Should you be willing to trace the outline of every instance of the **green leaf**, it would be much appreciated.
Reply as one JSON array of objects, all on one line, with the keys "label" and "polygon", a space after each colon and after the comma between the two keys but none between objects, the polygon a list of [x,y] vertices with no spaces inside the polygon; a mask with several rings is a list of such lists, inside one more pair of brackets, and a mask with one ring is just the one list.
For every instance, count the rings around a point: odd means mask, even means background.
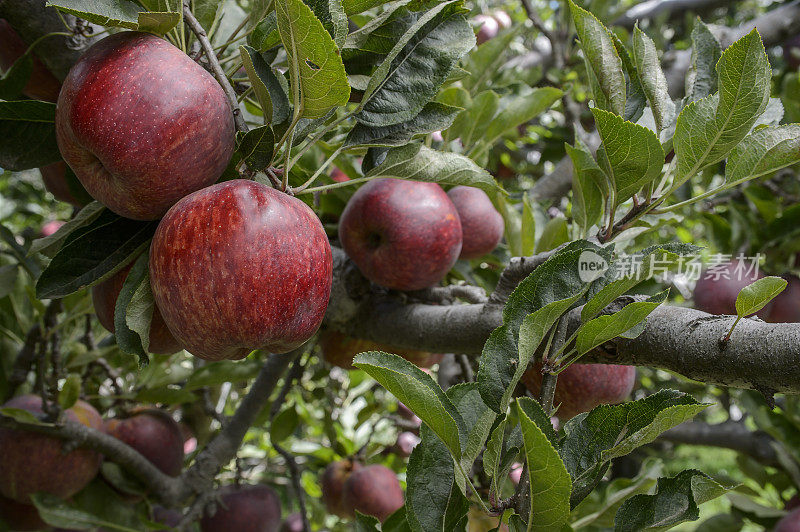
[{"label": "green leaf", "polygon": [[342,0],[303,0],[312,10],[317,19],[319,19],[325,29],[334,40],[338,48],[342,47],[348,32],[348,21],[342,4]]},{"label": "green leaf", "polygon": [[250,130],[245,133],[237,132],[237,148],[248,165],[252,170],[259,171],[265,170],[269,165],[272,160],[274,151],[275,141],[274,135],[272,129],[269,125],[265,125]]},{"label": "green leaf", "polygon": [[656,125],[659,132],[671,125],[675,117],[675,105],[669,95],[666,79],[662,70],[654,42],[636,26],[633,35],[633,57],[646,98],[652,110]]},{"label": "green leaf", "polygon": [[38,263],[28,256],[28,253],[23,246],[18,243],[14,234],[7,227],[0,223],[0,241],[5,242],[9,249],[11,256],[15,257],[21,266],[34,278],[40,275],[40,267]]},{"label": "green leaf", "polygon": [[471,74],[462,81],[463,87],[474,94],[485,85],[490,83],[499,69],[503,67],[502,56],[509,51],[511,43],[518,34],[521,26],[505,32],[475,48],[464,60],[464,69]]},{"label": "green leaf", "polygon": [[780,169],[800,162],[800,123],[787,125],[766,127],[752,132],[743,139],[731,152],[725,168],[725,188],[736,186],[746,181],[768,175]]},{"label": "green leaf", "polygon": [[408,532],[411,530],[408,524],[406,516],[407,514],[405,505],[386,518],[381,527],[382,532]]},{"label": "green leaf", "polygon": [[257,360],[248,359],[240,361],[226,361],[212,362],[196,369],[188,379],[184,388],[190,391],[209,386],[217,386],[227,382],[233,383],[249,381],[257,375],[261,365]]},{"label": "green leaf", "polygon": [[621,117],[609,112],[596,108],[591,109],[603,144],[598,151],[598,162],[600,166],[609,177],[614,192],[615,205],[619,205],[630,198],[643,187],[653,182],[660,176],[664,162],[664,151],[656,134],[648,128],[626,121]]},{"label": "green leaf", "polygon": [[737,296],[735,304],[737,315],[742,317],[756,313],[769,303],[774,298],[785,289],[788,284],[786,280],[779,277],[770,276],[759,279],[742,289]]},{"label": "green leaf", "polygon": [[18,58],[14,62],[5,72],[0,79],[0,99],[5,100],[23,99],[22,93],[31,76],[33,69],[33,57],[31,53],[27,52]]},{"label": "green leaf", "polygon": [[626,82],[621,61],[609,32],[605,26],[591,13],[577,6],[570,0],[569,5],[585,60],[595,102],[599,108],[613,113],[620,116],[624,116],[626,103]]},{"label": "green leaf", "polygon": [[103,26],[118,27],[133,30],[138,30],[161,34],[165,34],[177,25],[182,18],[178,12],[162,12],[146,11],[134,2],[127,0],[48,0],[46,6],[54,6],[60,11],[74,15],[89,22]]},{"label": "green leaf", "polygon": [[465,517],[469,508],[469,502],[462,493],[456,482],[456,476],[453,459],[448,451],[448,447],[433,432],[428,426],[421,426],[421,440],[410,455],[407,468],[406,519],[412,530],[416,532],[426,532],[436,530],[446,531],[455,530],[456,524]]},{"label": "green leaf", "polygon": [[114,324],[117,343],[124,353],[138,356],[140,367],[148,363],[147,351],[149,344],[149,330],[154,308],[154,303],[149,282],[149,253],[142,253],[135,261],[123,284],[120,292],[117,298],[114,313]]},{"label": "green leaf", "polygon": [[223,4],[223,0],[192,0],[193,7],[192,8],[193,13],[201,25],[206,30],[207,34],[211,29]]},{"label": "green leaf", "polygon": [[[544,413],[538,403],[529,398],[519,398],[517,402],[517,411],[522,431],[529,476],[531,504],[527,530],[559,530],[567,521],[570,511],[570,495],[572,487],[569,473],[550,440],[533,418],[544,419],[546,424],[550,425],[549,418]],[[529,412],[535,412],[534,416],[529,415]]]},{"label": "green leaf", "polygon": [[3,416],[11,418],[20,423],[26,424],[46,426],[51,426],[54,424],[43,422],[31,412],[25,409],[10,407],[0,407],[0,416]]},{"label": "green leaf", "polygon": [[667,299],[669,288],[656,295],[651,297],[644,301],[630,303],[614,314],[600,316],[580,326],[576,339],[575,346],[578,355],[585,354],[600,345],[619,336],[635,327]]},{"label": "green leaf", "polygon": [[461,13],[461,5],[453,0],[439,4],[422,14],[413,14],[418,17],[393,47],[373,73],[365,90],[356,117],[358,122],[371,126],[387,126],[407,121],[416,116],[427,103],[432,100],[452,69],[462,56],[474,46],[475,37],[469,24]]},{"label": "green leaf", "polygon": [[391,1],[392,0],[343,0],[342,3],[345,11],[347,15],[353,15],[358,14]]},{"label": "green leaf", "polygon": [[146,249],[149,241],[157,226],[157,222],[143,222],[126,219],[105,209],[93,222],[74,231],[67,237],[60,249],[38,279],[36,285],[36,293],[38,298],[42,299],[65,296],[104,280],[123,267]]},{"label": "green leaf", "polygon": [[172,388],[163,386],[158,388],[143,389],[136,393],[133,399],[138,402],[143,403],[158,403],[166,405],[175,405],[185,403],[195,403],[198,399],[196,395],[186,389]]},{"label": "green leaf", "polygon": [[679,115],[674,138],[674,151],[678,158],[676,183],[683,183],[704,168],[722,160],[741,142],[768,104],[770,92],[771,70],[759,33],[755,29],[724,50],[716,68],[719,78],[719,93],[688,104]]},{"label": "green leaf", "polygon": [[70,373],[66,378],[58,396],[58,404],[62,410],[66,410],[74,406],[80,396],[82,381],[81,376],[75,373]]},{"label": "green leaf", "polygon": [[240,55],[257,99],[261,106],[266,124],[281,124],[289,119],[291,111],[287,93],[280,81],[262,55],[253,48],[248,46],[240,46]]},{"label": "green leaf", "polygon": [[384,161],[379,165],[367,172],[365,177],[387,177],[437,183],[451,185],[464,185],[473,186],[481,189],[491,196],[503,190],[490,174],[467,157],[454,153],[440,152],[418,143],[413,143],[405,146],[390,149]]},{"label": "green leaf", "polygon": [[523,196],[523,207],[521,219],[520,235],[521,243],[521,256],[529,256],[533,254],[536,246],[536,222],[533,208],[526,192]]},{"label": "green leaf", "polygon": [[641,117],[647,104],[647,100],[642,82],[631,54],[616,34],[610,33],[616,49],[621,61],[626,83],[626,98],[624,119],[631,122],[637,122]]},{"label": "green leaf", "polygon": [[280,44],[281,40],[277,25],[277,16],[275,11],[271,11],[268,15],[257,24],[247,39],[248,44],[259,51],[264,52]]},{"label": "green leaf", "polygon": [[320,118],[333,108],[347,103],[350,93],[350,88],[338,48],[331,37],[309,7],[300,0],[287,0],[275,3],[278,28],[288,57],[289,71],[293,92],[298,92],[300,108],[294,111],[297,116],[308,118]]},{"label": "green leaf", "polygon": [[279,444],[293,434],[299,423],[299,417],[294,405],[290,405],[279,412],[270,424],[270,441]]},{"label": "green leaf", "polygon": [[558,216],[549,220],[545,225],[535,247],[534,253],[540,253],[545,251],[549,251],[568,241],[569,241],[568,226],[566,219],[560,216]]},{"label": "green leaf", "polygon": [[615,518],[615,532],[662,531],[687,521],[696,521],[699,517],[699,505],[720,496],[732,488],[723,486],[707,475],[697,470],[690,469],[668,478],[659,478],[655,494],[651,495],[642,494],[634,496],[623,504],[618,511]]},{"label": "green leaf", "polygon": [[708,28],[700,19],[696,19],[691,35],[692,45],[691,63],[685,79],[685,99],[683,103],[687,104],[704,98],[717,91],[718,81],[716,66],[722,54],[722,49],[718,41]]},{"label": "green leaf", "polygon": [[463,471],[470,471],[475,461],[483,449],[497,414],[486,406],[481,397],[476,382],[456,384],[447,389],[446,394],[452,401],[464,420],[468,436],[466,446],[463,450],[461,461]]},{"label": "green leaf", "polygon": [[541,87],[516,95],[512,95],[502,98],[500,104],[501,111],[490,123],[484,137],[484,144],[493,145],[498,138],[506,132],[528,122],[548,109],[554,104],[559,101],[563,94],[562,90],[552,87]]},{"label": "green leaf", "polygon": [[56,104],[34,100],[0,101],[0,138],[4,139],[0,147],[0,167],[8,170],[17,171],[44,166],[62,159],[56,143],[54,120]]},{"label": "green leaf", "polygon": [[451,401],[431,377],[416,366],[399,356],[375,351],[370,351],[356,355],[353,365],[363,370],[377,381],[416,414],[447,446],[453,456],[460,459],[468,435],[465,423],[461,415]]},{"label": "green leaf", "polygon": [[373,127],[358,123],[353,127],[344,144],[345,148],[360,147],[383,146],[389,147],[406,145],[414,136],[450,128],[461,109],[436,102],[430,102],[421,110],[419,114],[407,122],[383,127]]},{"label": "green leaf", "polygon": [[92,223],[105,209],[104,205],[97,201],[93,201],[81,209],[79,213],[62,226],[52,235],[34,240],[29,250],[28,255],[36,253],[41,253],[49,257],[53,257],[63,244],[66,239],[70,235],[76,230]]},{"label": "green leaf", "polygon": [[699,403],[690,395],[673,390],[661,390],[655,394],[639,400],[618,405],[600,405],[587,414],[581,414],[571,419],[565,426],[566,436],[562,442],[560,454],[572,478],[573,490],[571,501],[573,507],[587,496],[601,480],[612,459],[628,454],[636,448],[651,442],[661,433],[689,419],[710,405]]},{"label": "green leaf", "polygon": [[497,93],[491,90],[487,90],[480,93],[472,99],[470,107],[462,112],[454,122],[449,132],[450,138],[460,138],[465,151],[472,147],[477,142],[482,141],[491,122],[497,111],[500,99]]},{"label": "green leaf", "polygon": [[16,282],[18,277],[19,268],[17,264],[10,264],[8,265],[0,266],[0,300],[13,292],[16,286]]},{"label": "green leaf", "polygon": [[143,530],[147,528],[137,514],[137,507],[125,501],[107,484],[98,477],[67,502],[51,494],[41,493],[34,494],[31,498],[41,517],[45,522],[54,527],[81,530],[100,528],[111,531],[134,532]]},{"label": "green leaf", "polygon": [[497,413],[505,413],[513,391],[534,352],[550,328],[555,324],[559,317],[585,293],[587,287],[580,277],[579,262],[582,253],[590,251],[602,256],[611,256],[609,252],[587,241],[575,241],[561,249],[524,279],[511,294],[503,310],[503,325],[493,331],[483,348],[477,379],[484,402]]},{"label": "green leaf", "polygon": [[601,221],[605,200],[603,189],[607,190],[607,178],[602,170],[597,164],[588,149],[576,138],[576,148],[565,143],[565,148],[573,163],[574,171],[572,183],[572,216],[575,224],[577,225],[580,237],[586,237],[590,228]]},{"label": "green leaf", "polygon": [[176,12],[138,12],[137,29],[140,31],[145,31],[159,35],[163,35],[176,27],[181,20],[181,14]]},{"label": "green leaf", "polygon": [[362,514],[361,512],[355,511],[354,530],[356,532],[380,532],[380,522],[375,517]]}]

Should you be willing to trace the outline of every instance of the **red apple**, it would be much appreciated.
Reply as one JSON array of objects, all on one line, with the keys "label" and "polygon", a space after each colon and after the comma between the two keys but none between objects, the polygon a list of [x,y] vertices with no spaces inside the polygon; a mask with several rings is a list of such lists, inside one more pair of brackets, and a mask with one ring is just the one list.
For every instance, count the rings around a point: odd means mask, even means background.
[{"label": "red apple", "polygon": [[480,14],[473,18],[473,23],[475,26],[479,26],[476,37],[478,46],[479,45],[497,36],[500,28],[497,20],[489,15]]},{"label": "red apple", "polygon": [[131,417],[110,419],[105,422],[105,429],[107,433],[124,442],[139,452],[165,474],[176,477],[181,473],[184,455],[183,448],[184,444],[183,437],[179,426],[168,413],[155,409],[143,409],[134,413]]},{"label": "red apple", "polygon": [[[91,290],[94,307],[98,319],[105,329],[112,333],[115,333],[115,308],[118,297],[125,281],[133,265],[131,263],[107,279],[96,285]],[[169,354],[179,352],[182,348],[167,327],[157,305],[153,310],[149,334],[149,351],[158,354]]]},{"label": "red apple", "polygon": [[461,250],[462,240],[461,224],[455,206],[438,184],[388,178],[371,180],[359,189],[350,199],[341,216],[339,234],[344,250],[367,278],[378,285],[399,290],[416,290],[429,287],[439,282],[455,263]]},{"label": "red apple", "polygon": [[488,196],[482,189],[466,186],[456,186],[447,193],[457,210],[462,224],[463,242],[460,258],[465,259],[479,258],[493,251],[502,239],[504,232],[504,222],[502,216],[494,207]]},{"label": "red apple", "polygon": [[[82,207],[89,202],[85,199],[89,196],[74,176],[68,178],[66,162],[60,161],[40,168],[40,170],[45,188],[48,191],[58,200],[68,203],[76,207]],[[80,194],[76,198],[76,192]]]},{"label": "red apple", "polygon": [[36,531],[48,529],[47,523],[42,520],[36,507],[30,504],[25,504],[0,496],[0,524],[5,523],[14,531]]},{"label": "red apple", "polygon": [[397,413],[403,418],[414,423],[418,428],[421,424],[421,419],[414,414],[404,403],[398,401]]},{"label": "red apple", "polygon": [[440,356],[423,351],[405,349],[401,349],[363,339],[351,338],[338,331],[332,330],[325,330],[320,334],[319,343],[324,359],[332,365],[351,370],[355,368],[352,364],[354,358],[357,354],[368,351],[382,351],[398,355],[420,367],[428,367],[440,361]]},{"label": "red apple", "polygon": [[355,511],[375,517],[382,522],[389,516],[405,504],[404,494],[396,475],[392,470],[382,465],[377,464],[364,467],[352,473],[344,483],[342,495],[342,505],[349,516],[355,515]]},{"label": "red apple", "polygon": [[[748,272],[748,264],[733,261],[713,267],[703,272],[695,287],[694,294],[695,308],[711,314],[736,315],[735,302],[740,290],[764,276],[760,273]],[[769,312],[770,304],[757,314],[766,316]]]},{"label": "red apple", "polygon": [[40,230],[40,234],[43,238],[51,235],[57,232],[66,222],[59,220],[52,220],[47,222],[42,226]]},{"label": "red apple", "polygon": [[226,167],[234,148],[234,128],[231,110],[223,90],[210,74],[180,50],[159,37],[146,33],[126,31],[108,36],[92,46],[70,70],[59,97],[55,120],[58,145],[63,157],[91,195],[119,215],[140,220],[158,219],[179,199],[216,181]]},{"label": "red apple", "polygon": [[241,359],[254,349],[262,348],[273,353],[284,353],[301,345],[317,331],[325,314],[332,284],[332,252],[322,224],[310,208],[299,200],[265,185],[245,180],[232,180],[209,187],[185,197],[170,209],[157,228],[150,249],[150,277],[155,301],[173,335],[192,354],[208,360]]},{"label": "red apple", "polygon": [[[572,364],[558,376],[553,405],[559,405],[557,413],[560,420],[565,421],[580,413],[589,411],[602,404],[615,404],[625,401],[629,396],[636,381],[636,371],[634,366],[595,364]],[[524,373],[521,381],[536,398],[540,396],[542,375],[540,365],[535,365]]]},{"label": "red apple", "polygon": [[334,168],[330,176],[333,181],[338,182],[345,182],[351,179],[342,170],[338,168]]},{"label": "red apple", "polygon": [[523,469],[523,465],[520,463],[513,463],[510,471],[509,476],[514,485],[518,485],[521,479]]},{"label": "red apple", "polygon": [[502,10],[497,10],[492,15],[496,22],[497,22],[500,29],[509,29],[512,25],[512,20],[508,13]]},{"label": "red apple", "polygon": [[[97,452],[84,448],[77,448],[65,454],[63,441],[50,436],[22,430],[0,428],[0,494],[21,503],[30,504],[30,495],[37,492],[46,492],[65,499],[73,495],[85,487],[96,475],[100,467],[101,457]],[[65,420],[81,423],[97,430],[102,430],[102,420],[96,410],[90,405],[79,400],[74,406],[63,413]],[[35,414],[43,414],[41,397],[30,395],[17,396],[6,403],[2,407],[22,409]]]},{"label": "red apple", "polygon": [[342,503],[344,484],[353,472],[360,470],[363,466],[359,463],[349,459],[343,459],[329,464],[323,472],[320,480],[322,495],[322,500],[325,505],[329,513],[342,517],[346,517],[350,514]]},{"label": "red apple", "polygon": [[279,497],[270,487],[262,485],[229,485],[218,490],[219,502],[213,515],[205,515],[200,522],[200,528],[202,532],[272,532],[277,531],[281,523],[281,509]]},{"label": "red apple", "polygon": [[798,508],[800,508],[800,494],[795,493],[797,494],[794,495],[786,502],[785,507],[786,510],[792,510]]},{"label": "red apple", "polygon": [[788,283],[786,288],[771,301],[769,311],[764,317],[765,321],[776,323],[793,323],[800,322],[800,278],[794,275],[790,275],[785,277]]},{"label": "red apple", "polygon": [[[33,70],[22,92],[27,97],[33,99],[53,102],[57,100],[61,85],[57,78],[45,67],[38,57],[33,55]],[[7,71],[27,50],[28,46],[5,19],[0,19],[0,69]]]},{"label": "red apple", "polygon": [[795,509],[787,514],[781,519],[778,522],[772,532],[796,532],[800,531],[800,509]]}]

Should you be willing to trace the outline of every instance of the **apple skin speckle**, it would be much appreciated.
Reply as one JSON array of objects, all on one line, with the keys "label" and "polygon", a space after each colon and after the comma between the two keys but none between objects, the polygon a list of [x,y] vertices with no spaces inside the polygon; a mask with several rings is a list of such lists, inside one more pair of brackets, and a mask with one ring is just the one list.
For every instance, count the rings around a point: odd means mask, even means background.
[{"label": "apple skin speckle", "polygon": [[90,195],[121,216],[139,220],[157,220],[180,198],[215,182],[226,168],[234,149],[234,125],[232,112],[223,90],[212,76],[179,49],[153,34],[127,31],[106,37],[91,47],[71,69],[59,95],[55,120],[57,141],[62,155]]},{"label": "apple skin speckle", "polygon": [[262,184],[245,180],[233,180],[211,186],[183,198],[170,209],[158,226],[150,248],[150,278],[155,301],[169,329],[180,344],[193,355],[209,360],[240,359],[258,347],[274,353],[284,353],[296,348],[312,336],[320,326],[328,303],[332,282],[332,255],[330,245],[321,223],[311,209],[301,201]]}]

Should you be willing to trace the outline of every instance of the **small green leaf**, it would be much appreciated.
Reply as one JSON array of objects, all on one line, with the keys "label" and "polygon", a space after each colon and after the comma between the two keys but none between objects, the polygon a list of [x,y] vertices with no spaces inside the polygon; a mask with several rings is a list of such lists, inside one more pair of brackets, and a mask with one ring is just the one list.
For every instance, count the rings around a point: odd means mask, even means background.
[{"label": "small green leaf", "polygon": [[497,93],[489,89],[478,94],[473,98],[469,108],[464,110],[455,121],[450,129],[449,134],[452,138],[460,138],[465,151],[472,147],[475,143],[483,140],[499,105],[500,99]]},{"label": "small green leaf", "polygon": [[352,364],[363,370],[376,380],[415,413],[447,446],[451,453],[456,459],[460,459],[468,436],[465,423],[461,415],[451,401],[431,377],[416,366],[399,356],[375,351],[357,354]]},{"label": "small green leaf", "polygon": [[768,175],[780,169],[800,162],[800,124],[790,124],[786,125],[765,127],[754,131],[748,135],[731,152],[725,168],[725,188],[736,186],[746,181]]},{"label": "small green leaf", "polygon": [[636,26],[634,30],[633,41],[633,56],[642,86],[648,102],[652,110],[658,132],[666,129],[675,120],[675,105],[669,95],[666,79],[662,70],[654,42]]},{"label": "small green leaf", "polygon": [[539,238],[536,243],[534,253],[539,253],[552,250],[564,243],[569,241],[568,226],[566,219],[560,216],[558,216],[549,220],[545,225]]},{"label": "small green leaf", "polygon": [[274,135],[272,129],[269,125],[264,125],[250,130],[245,133],[237,132],[237,148],[248,165],[252,170],[259,171],[265,170],[269,165],[272,160],[274,151],[275,141]]},{"label": "small green leaf", "polygon": [[8,170],[17,171],[44,166],[62,159],[57,146],[55,134],[55,104],[47,102],[32,100],[21,101],[0,101],[0,138],[4,139],[0,146],[0,167]]},{"label": "small green leaf", "polygon": [[61,409],[66,410],[72,407],[76,403],[79,398],[81,390],[82,382],[80,375],[71,372],[66,378],[58,396],[58,402]]},{"label": "small green leaf", "polygon": [[29,411],[24,409],[11,407],[0,407],[0,416],[3,416],[11,418],[20,423],[27,424],[44,426],[48,426],[53,424],[43,422],[32,413]]},{"label": "small green leaf", "polygon": [[277,16],[275,11],[271,11],[268,15],[259,22],[247,38],[248,44],[259,51],[264,52],[280,44],[281,40],[277,25]]},{"label": "small green leaf", "polygon": [[773,299],[785,289],[788,284],[786,280],[779,277],[770,276],[758,280],[743,288],[741,290],[737,296],[735,304],[737,315],[741,317],[747,316],[755,313],[759,311],[763,308]]},{"label": "small green leaf", "polygon": [[127,0],[48,0],[46,6],[54,6],[60,11],[74,15],[89,22],[103,26],[118,27],[133,30],[146,31],[163,35],[176,26],[182,20],[179,12],[168,12],[166,5],[153,5],[160,11],[148,11],[142,8],[134,2]]},{"label": "small green leaf", "polygon": [[249,381],[257,375],[261,365],[257,360],[248,358],[241,361],[222,361],[209,363],[196,369],[188,379],[184,388],[190,391],[209,386],[217,386],[227,382],[233,383]]},{"label": "small green leaf", "polygon": [[105,208],[102,204],[97,201],[93,201],[80,210],[80,212],[57,230],[56,232],[49,236],[37,239],[32,243],[28,255],[36,253],[41,253],[52,258],[62,245],[68,236],[78,229],[88,225],[92,222],[102,213]]},{"label": "small green leaf", "polygon": [[430,102],[422,109],[418,115],[406,122],[389,126],[375,127],[357,123],[350,132],[343,146],[347,148],[381,146],[389,147],[406,145],[414,136],[449,129],[461,109],[436,102]]},{"label": "small green leaf", "polygon": [[575,147],[565,144],[567,155],[571,158],[574,169],[572,209],[572,215],[582,237],[588,236],[589,229],[601,220],[608,189],[608,178],[587,148],[581,141],[577,138]]},{"label": "small green leaf", "polygon": [[100,528],[110,531],[129,532],[137,532],[147,528],[138,515],[136,506],[122,500],[121,496],[114,492],[113,488],[98,477],[67,502],[58,497],[44,493],[34,494],[31,498],[40,516],[45,522],[54,527],[70,529],[89,530]]},{"label": "small green leaf", "polygon": [[[571,480],[566,468],[553,445],[544,432],[528,412],[533,411],[538,413],[533,418],[544,419],[546,424],[550,425],[549,419],[544,413],[538,403],[529,398],[519,398],[517,402],[517,411],[523,435],[526,459],[528,466],[531,504],[527,530],[560,530],[569,517],[570,507]],[[552,433],[552,427],[548,430]]]},{"label": "small green leaf", "polygon": [[520,235],[521,239],[521,256],[529,256],[533,254],[536,246],[536,223],[533,208],[526,192],[523,196],[523,207],[521,219]]},{"label": "small green leaf", "polygon": [[258,101],[261,106],[266,124],[281,124],[289,119],[291,111],[287,94],[283,85],[270,66],[258,51],[248,46],[240,46],[240,54],[251,85]]},{"label": "small green leaf", "polygon": [[483,450],[493,424],[497,417],[496,413],[486,406],[480,395],[476,382],[456,384],[447,389],[446,394],[454,404],[464,420],[468,436],[466,446],[463,450],[461,461],[462,470],[470,471],[475,461]]},{"label": "small green leaf", "polygon": [[688,469],[673,477],[658,479],[656,491],[653,495],[639,494],[626,501],[617,512],[615,519],[615,532],[659,531],[666,530],[686,521],[696,521],[699,517],[699,505],[718,497],[730,490],[733,486],[727,487],[720,484],[707,475],[697,470]]},{"label": "small green leaf", "polygon": [[702,99],[717,91],[718,81],[716,66],[722,54],[722,49],[716,38],[702,21],[697,18],[691,34],[692,47],[691,63],[685,79],[685,104]]},{"label": "small green leaf", "polygon": [[163,35],[176,27],[181,20],[181,14],[176,12],[139,12],[137,20],[137,30],[153,33],[159,35]]},{"label": "small green leaf", "polygon": [[521,94],[508,96],[501,99],[499,107],[500,111],[491,122],[486,130],[483,142],[487,145],[493,145],[500,136],[519,125],[528,122],[548,109],[554,104],[559,101],[563,94],[561,90],[554,87],[542,87],[526,91]]},{"label": "small green leaf", "polygon": [[[140,367],[147,364],[149,360],[147,349],[149,345],[149,329],[152,318],[154,303],[150,289],[148,271],[149,257],[148,253],[142,253],[134,263],[124,282],[117,298],[114,313],[114,320],[115,334],[119,347],[124,353],[138,356]],[[147,294],[136,296],[143,289]],[[136,330],[128,324],[135,324]],[[139,335],[140,330],[145,336]]]},{"label": "small green leaf", "polygon": [[33,69],[33,58],[32,54],[28,52],[19,57],[3,74],[0,78],[0,100],[10,100],[23,99],[22,93],[31,76]]},{"label": "small green leaf", "polygon": [[293,404],[282,409],[275,417],[270,424],[270,441],[279,444],[291,435],[295,430],[299,423],[299,417]]}]

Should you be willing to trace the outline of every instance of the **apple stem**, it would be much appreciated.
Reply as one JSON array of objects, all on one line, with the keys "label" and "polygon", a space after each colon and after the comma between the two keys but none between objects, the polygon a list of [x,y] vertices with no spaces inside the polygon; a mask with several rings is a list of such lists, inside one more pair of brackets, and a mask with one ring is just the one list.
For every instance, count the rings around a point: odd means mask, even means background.
[{"label": "apple stem", "polygon": [[249,129],[242,115],[238,102],[237,96],[222,68],[205,31],[193,14],[191,10],[189,0],[184,0],[183,13],[184,19],[199,41],[208,61],[213,74],[223,89],[230,104],[237,130],[246,133]]}]

